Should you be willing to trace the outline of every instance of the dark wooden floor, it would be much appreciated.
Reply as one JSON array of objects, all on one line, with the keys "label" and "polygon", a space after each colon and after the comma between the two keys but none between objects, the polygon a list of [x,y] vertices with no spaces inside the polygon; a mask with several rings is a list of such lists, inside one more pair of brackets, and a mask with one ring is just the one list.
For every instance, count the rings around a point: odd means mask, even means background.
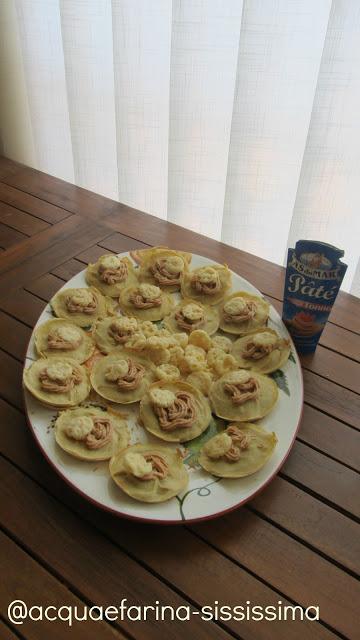
[{"label": "dark wooden floor", "polygon": [[[284,278],[283,268],[46,175],[2,158],[0,162],[0,386],[1,436],[0,472],[2,493],[0,502],[1,536],[0,638],[52,639],[56,638],[183,638],[185,633],[199,640],[238,638],[291,640],[359,638],[358,616],[360,588],[356,579],[360,557],[359,514],[360,344],[360,300],[344,293],[340,294],[315,356],[303,358],[305,393],[304,417],[295,445],[283,469],[266,490],[245,507],[215,521],[192,526],[170,527],[143,525],[122,520],[98,510],[73,493],[52,471],[34,444],[24,420],[21,381],[23,355],[32,329],[44,305],[63,283],[104,252],[119,252],[160,243],[192,251],[225,263],[257,286],[280,311]],[[77,623],[69,633],[65,623],[27,622],[20,626],[9,623],[6,606],[17,597],[31,604],[116,604],[125,597],[133,604],[189,604],[195,609],[218,600],[227,605],[246,603],[270,605],[281,602],[320,606],[321,622],[205,622],[193,615],[191,622],[155,622]]]}]

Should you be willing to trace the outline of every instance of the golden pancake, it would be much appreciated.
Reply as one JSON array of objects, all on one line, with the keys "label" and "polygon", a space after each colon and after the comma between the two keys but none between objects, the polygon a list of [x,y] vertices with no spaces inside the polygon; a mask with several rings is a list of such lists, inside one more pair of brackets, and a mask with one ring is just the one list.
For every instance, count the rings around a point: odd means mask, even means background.
[{"label": "golden pancake", "polygon": [[129,258],[125,257],[119,257],[113,254],[108,254],[100,257],[95,264],[89,264],[86,270],[85,277],[87,284],[95,287],[106,296],[117,298],[121,290],[126,286],[131,286],[137,284],[137,276],[133,264]]},{"label": "golden pancake", "polygon": [[185,382],[178,380],[171,382],[164,380],[154,384],[147,390],[140,403],[140,418],[146,430],[163,440],[171,442],[185,442],[198,436],[208,427],[211,417],[210,405],[207,399],[197,388]]},{"label": "golden pancake", "polygon": [[[141,266],[146,259],[151,255],[152,255],[155,250],[170,250],[169,247],[160,245],[155,247],[150,247],[143,249],[136,249],[129,252],[132,258],[137,264]],[[183,258],[187,265],[189,265],[192,259],[192,254],[188,252],[180,251],[175,252]]]},{"label": "golden pancake", "polygon": [[85,362],[93,354],[95,347],[93,340],[83,329],[69,321],[61,319],[53,319],[46,322],[37,327],[34,334],[34,340],[36,351],[40,357],[55,357],[62,356],[70,357],[81,363]]},{"label": "golden pancake", "polygon": [[179,291],[182,279],[188,268],[188,262],[183,253],[175,250],[160,248],[153,248],[144,255],[142,260],[139,272],[139,281],[149,283],[157,286],[168,292]]},{"label": "golden pancake", "polygon": [[137,444],[121,451],[110,460],[110,473],[114,481],[126,494],[139,501],[151,503],[165,502],[187,488],[188,483],[188,473],[184,465],[180,450],[156,444]]},{"label": "golden pancake", "polygon": [[95,287],[86,287],[82,288],[75,288],[63,289],[56,294],[51,301],[50,304],[56,317],[66,319],[81,327],[91,327],[98,319],[106,317],[114,313],[112,300],[103,296]]},{"label": "golden pancake", "polygon": [[212,475],[225,478],[239,478],[253,474],[264,466],[273,453],[277,442],[277,438],[274,432],[267,432],[259,425],[248,423],[231,423],[222,433],[218,434],[206,442],[202,448],[198,460],[200,465]]},{"label": "golden pancake", "polygon": [[231,286],[231,273],[226,265],[209,264],[209,265],[197,268],[185,274],[182,282],[181,289],[182,297],[195,300],[205,305],[218,305],[224,298]]},{"label": "golden pancake", "polygon": [[267,325],[270,307],[268,303],[261,297],[244,291],[238,291],[227,297],[223,302],[220,308],[220,328],[225,332],[238,335],[245,335]]},{"label": "golden pancake", "polygon": [[222,418],[233,421],[246,422],[258,419],[268,414],[274,407],[278,398],[278,389],[276,383],[269,377],[253,371],[247,371],[243,369],[228,372],[223,375],[211,385],[209,396],[211,404],[216,415]]},{"label": "golden pancake", "polygon": [[124,344],[140,332],[140,325],[137,319],[126,316],[115,316],[98,321],[94,330],[94,339],[98,348],[104,353],[107,354],[114,350],[115,348]]},{"label": "golden pancake", "polygon": [[144,321],[148,320],[154,322],[161,320],[170,313],[173,305],[173,299],[171,295],[166,293],[154,284],[143,283],[137,286],[125,287],[121,292],[119,300],[119,305],[122,311],[125,315],[134,317]]},{"label": "golden pancake", "polygon": [[61,412],[55,423],[55,438],[58,445],[65,451],[74,457],[82,460],[95,461],[107,460],[129,445],[129,435],[126,422],[106,409],[90,406],[88,407],[78,407]]},{"label": "golden pancake", "polygon": [[95,391],[102,397],[108,400],[116,403],[125,404],[136,402],[142,398],[148,387],[155,380],[154,365],[148,360],[135,354],[120,348],[115,350],[109,355],[99,359],[94,365],[90,376],[91,384]]},{"label": "golden pancake", "polygon": [[54,357],[48,358],[42,358],[36,361],[29,367],[24,369],[23,378],[24,385],[32,395],[46,405],[53,406],[59,408],[75,406],[86,399],[90,391],[90,384],[87,369],[74,359],[60,356]]},{"label": "golden pancake", "polygon": [[205,305],[195,300],[182,300],[169,315],[164,318],[164,326],[170,331],[174,333],[185,331],[188,334],[196,330],[202,330],[211,335],[215,333],[219,327],[219,313],[217,308]]},{"label": "golden pancake", "polygon": [[266,328],[240,338],[234,342],[231,353],[238,363],[241,368],[248,369],[264,374],[268,374],[282,367],[286,362],[290,354],[290,341],[280,337],[274,329]]}]

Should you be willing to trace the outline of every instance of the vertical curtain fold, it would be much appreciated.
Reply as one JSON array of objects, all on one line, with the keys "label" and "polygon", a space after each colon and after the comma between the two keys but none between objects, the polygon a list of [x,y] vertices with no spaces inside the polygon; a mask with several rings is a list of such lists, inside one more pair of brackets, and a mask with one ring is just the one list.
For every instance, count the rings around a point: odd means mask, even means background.
[{"label": "vertical curtain fold", "polygon": [[113,22],[115,94],[117,133],[119,199],[127,204],[155,214],[162,218],[167,217],[168,162],[169,114],[170,58],[172,13],[172,4],[167,0],[112,0]]},{"label": "vertical curtain fold", "polygon": [[320,239],[343,247],[349,268],[343,288],[360,296],[359,238],[360,234],[360,119],[360,4],[355,0],[173,0],[1,0],[0,5],[0,129],[2,150],[10,157],[77,184],[281,264],[287,249],[300,237]]},{"label": "vertical curtain fold", "polygon": [[337,0],[333,2],[317,85],[308,137],[304,155],[289,237],[291,247],[297,238],[318,238],[346,249],[345,261],[349,264],[343,285],[349,290],[355,275],[360,243],[360,117],[360,5],[358,0]]},{"label": "vertical curtain fold", "polygon": [[33,166],[37,166],[28,100],[26,80],[24,70],[19,29],[19,22],[14,2],[10,0],[3,0],[0,4],[0,130],[2,153],[15,160]]},{"label": "vertical curtain fold", "polygon": [[222,228],[222,239],[227,243],[234,244],[278,263],[286,246],[301,165],[311,114],[313,100],[325,37],[331,1],[296,0],[292,2],[279,2],[275,0],[253,0],[245,4],[240,41],[239,60],[230,145],[226,195]]},{"label": "vertical curtain fold", "polygon": [[174,0],[173,5],[170,111],[169,171],[168,219],[172,221],[214,238],[220,238],[225,191],[228,157],[242,10],[242,3],[238,0],[211,0]]},{"label": "vertical curtain fold", "polygon": [[107,0],[87,0],[83,3],[76,0],[60,0],[61,29],[63,48],[74,167],[74,180],[80,186],[114,198],[118,198],[118,183],[113,64],[112,20],[111,5]]},{"label": "vertical curtain fold", "polygon": [[74,168],[64,62],[59,4],[58,0],[49,0],[42,2],[31,0],[15,0],[17,12],[21,45],[29,108],[37,166],[41,170],[56,175],[65,180],[74,181]]}]

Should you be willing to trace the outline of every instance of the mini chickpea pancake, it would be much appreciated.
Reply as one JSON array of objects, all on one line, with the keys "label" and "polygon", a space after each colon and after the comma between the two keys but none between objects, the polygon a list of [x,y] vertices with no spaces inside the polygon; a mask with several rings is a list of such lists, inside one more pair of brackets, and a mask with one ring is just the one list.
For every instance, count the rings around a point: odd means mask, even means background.
[{"label": "mini chickpea pancake", "polygon": [[219,335],[217,335],[212,338],[212,344],[213,348],[217,348],[220,349],[226,353],[230,353],[232,348],[233,342],[231,339],[225,336]]},{"label": "mini chickpea pancake", "polygon": [[169,292],[173,292],[178,291],[184,274],[187,270],[188,265],[187,261],[182,253],[174,250],[158,248],[154,248],[145,255],[142,261],[139,274],[140,281],[153,284]]},{"label": "mini chickpea pancake", "polygon": [[164,320],[164,326],[170,331],[175,333],[181,331],[188,333],[200,329],[211,335],[215,333],[219,327],[220,319],[218,309],[201,303],[195,300],[188,299],[182,301]]},{"label": "mini chickpea pancake", "polygon": [[154,367],[148,360],[135,354],[119,348],[109,355],[102,358],[95,363],[90,376],[91,384],[95,391],[102,397],[110,401],[122,404],[126,404],[139,401],[151,383],[155,380]]},{"label": "mini chickpea pancake", "polygon": [[199,457],[199,464],[207,471],[213,475],[225,478],[239,478],[253,474],[265,465],[273,453],[277,442],[277,438],[274,432],[267,432],[261,426],[249,423],[231,423],[226,430],[207,441],[202,448]]},{"label": "mini chickpea pancake", "polygon": [[181,291],[184,298],[191,298],[205,305],[218,305],[224,298],[231,286],[231,273],[226,265],[211,264],[207,266],[199,267],[185,274],[181,286]]},{"label": "mini chickpea pancake", "polygon": [[121,292],[119,300],[119,304],[122,311],[128,316],[134,316],[140,320],[157,321],[161,320],[170,313],[173,305],[172,296],[164,292],[158,286],[150,284],[143,283],[138,285],[124,288]]},{"label": "mini chickpea pancake", "polygon": [[276,384],[271,378],[253,371],[239,370],[227,372],[213,383],[210,389],[209,396],[214,411],[217,416],[231,421],[246,422],[252,420],[256,420],[268,414],[274,407],[278,398],[278,389]]},{"label": "mini chickpea pancake", "polygon": [[213,377],[210,371],[203,369],[201,370],[195,371],[191,373],[186,377],[186,381],[193,386],[200,390],[204,396],[208,397],[211,385],[213,381]]},{"label": "mini chickpea pancake", "polygon": [[139,324],[136,318],[132,318],[127,316],[117,316],[115,317],[111,317],[100,320],[96,325],[94,333],[94,339],[98,347],[103,353],[108,354],[120,345],[124,345],[129,340],[139,333]]},{"label": "mini chickpea pancake", "polygon": [[231,354],[227,353],[223,350],[218,347],[212,347],[207,353],[207,366],[210,370],[213,376],[217,379],[219,378],[227,372],[238,369],[238,365],[235,359]]},{"label": "mini chickpea pancake", "polygon": [[34,338],[36,350],[40,357],[68,356],[76,360],[81,363],[85,362],[94,352],[95,346],[91,337],[82,329],[69,321],[61,319],[52,319],[39,326],[35,331]]},{"label": "mini chickpea pancake", "polygon": [[179,368],[171,364],[164,363],[156,367],[155,373],[157,380],[165,380],[169,382],[173,382],[179,379],[181,375]]},{"label": "mini chickpea pancake", "polygon": [[86,399],[90,391],[90,385],[87,370],[75,360],[67,357],[59,357],[42,358],[34,362],[30,367],[25,369],[23,375],[24,385],[32,395],[46,405],[53,406],[58,408],[75,406]]},{"label": "mini chickpea pancake", "polygon": [[211,414],[209,402],[199,390],[188,383],[180,381],[170,382],[163,380],[152,385],[143,397],[140,404],[140,417],[146,430],[165,441],[178,442],[185,442],[199,436],[208,426],[211,419]]},{"label": "mini chickpea pancake", "polygon": [[95,264],[89,264],[86,270],[85,278],[88,285],[93,286],[100,290],[104,295],[112,297],[118,297],[122,288],[136,284],[137,280],[135,270],[131,261],[126,257],[121,258],[112,254],[108,254],[100,257]]},{"label": "mini chickpea pancake", "polygon": [[57,317],[69,320],[73,323],[81,327],[86,327],[91,326],[100,318],[104,318],[113,314],[113,304],[110,298],[105,298],[95,287],[83,287],[85,288],[64,289],[58,292],[50,302],[53,311]]},{"label": "mini chickpea pancake", "polygon": [[263,327],[267,324],[270,308],[268,303],[261,297],[242,291],[234,293],[225,299],[220,310],[220,328],[224,331],[231,334],[244,335],[251,333],[256,330]]},{"label": "mini chickpea pancake", "polygon": [[290,341],[286,339],[281,338],[275,330],[267,328],[242,337],[235,341],[231,352],[241,368],[248,369],[264,374],[268,374],[282,367],[288,359],[290,352]]},{"label": "mini chickpea pancake", "polygon": [[[143,249],[136,249],[129,252],[132,258],[137,264],[141,266],[148,258],[150,256],[156,251],[170,251],[169,247],[163,246],[158,246],[154,247],[151,247]],[[176,251],[177,255],[181,256],[186,264],[189,265],[192,259],[192,254],[188,252],[180,251]]]},{"label": "mini chickpea pancake", "polygon": [[126,422],[119,417],[103,409],[96,407],[78,407],[61,412],[55,423],[55,438],[58,445],[66,452],[74,457],[82,460],[99,461],[109,459],[120,450],[128,446],[129,442],[129,435]]},{"label": "mini chickpea pancake", "polygon": [[161,445],[137,444],[121,451],[110,460],[110,473],[115,483],[127,494],[133,498],[142,502],[154,503],[166,501],[186,489],[188,482],[188,473],[185,467],[179,450]]},{"label": "mini chickpea pancake", "polygon": [[208,352],[212,348],[213,344],[212,338],[204,331],[200,329],[193,331],[190,335],[188,339],[188,345],[193,346],[200,347],[203,351]]}]

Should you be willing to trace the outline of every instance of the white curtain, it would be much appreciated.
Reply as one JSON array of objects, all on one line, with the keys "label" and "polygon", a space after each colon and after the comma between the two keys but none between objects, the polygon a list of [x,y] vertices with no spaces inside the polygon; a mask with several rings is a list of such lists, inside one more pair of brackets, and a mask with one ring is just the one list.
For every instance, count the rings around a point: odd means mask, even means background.
[{"label": "white curtain", "polygon": [[360,0],[166,0],[0,0],[0,132],[5,155],[72,182],[283,265],[286,249],[299,238],[320,239],[344,248],[348,269],[343,288],[360,296]]}]

